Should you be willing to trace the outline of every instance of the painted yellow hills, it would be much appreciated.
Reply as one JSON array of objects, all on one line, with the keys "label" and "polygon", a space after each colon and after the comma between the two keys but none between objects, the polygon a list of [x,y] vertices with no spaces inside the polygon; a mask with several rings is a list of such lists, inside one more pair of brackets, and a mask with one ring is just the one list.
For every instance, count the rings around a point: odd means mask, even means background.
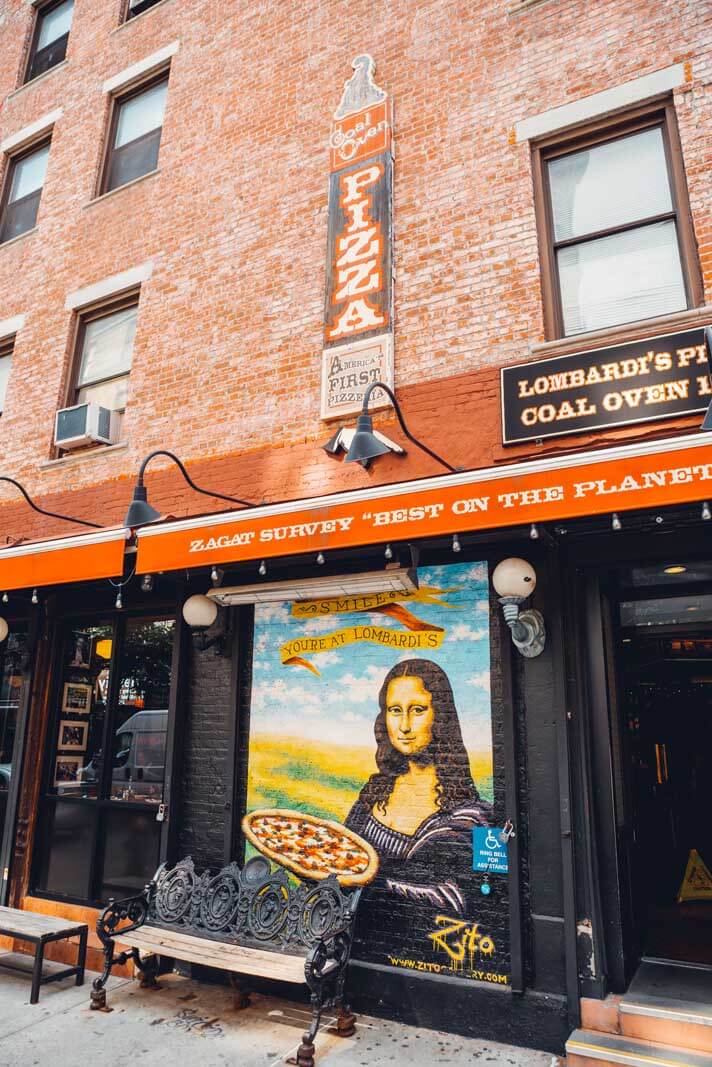
[{"label": "painted yellow hills", "polygon": [[[369,776],[376,771],[373,748],[326,744],[300,738],[261,733],[252,735],[250,742],[247,808],[268,807],[298,808],[342,823]],[[471,772],[483,799],[492,800],[492,760],[489,752],[470,753]]]}]

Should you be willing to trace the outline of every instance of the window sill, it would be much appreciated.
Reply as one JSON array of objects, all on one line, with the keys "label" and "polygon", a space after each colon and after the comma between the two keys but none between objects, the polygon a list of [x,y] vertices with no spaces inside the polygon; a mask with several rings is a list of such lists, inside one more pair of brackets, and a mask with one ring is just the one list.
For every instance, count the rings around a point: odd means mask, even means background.
[{"label": "window sill", "polygon": [[170,0],[159,0],[159,2],[133,18],[128,18],[120,25],[111,30],[109,36],[119,33],[127,27],[135,24],[155,10],[168,4]]},{"label": "window sill", "polygon": [[135,179],[107,192],[95,197],[81,206],[83,211],[110,198],[147,180],[161,173],[159,167]]},{"label": "window sill", "polygon": [[36,233],[39,227],[35,226],[34,227],[19,234],[15,237],[4,242],[0,243],[0,251],[8,247],[12,246]]},{"label": "window sill", "polygon": [[695,308],[612,327],[530,345],[530,355],[542,358],[571,354],[591,349],[602,348],[677,331],[712,324],[712,305],[704,305]]},{"label": "window sill", "polygon": [[124,440],[112,445],[99,445],[98,447],[74,454],[69,454],[53,459],[40,462],[38,466],[40,471],[54,470],[58,467],[64,467],[79,464],[87,460],[113,454],[117,452],[124,451],[128,448],[128,441]]},{"label": "window sill", "polygon": [[69,59],[65,59],[48,70],[9,93],[6,98],[7,101],[11,100],[32,87],[43,81],[59,70],[65,67],[70,63]]}]

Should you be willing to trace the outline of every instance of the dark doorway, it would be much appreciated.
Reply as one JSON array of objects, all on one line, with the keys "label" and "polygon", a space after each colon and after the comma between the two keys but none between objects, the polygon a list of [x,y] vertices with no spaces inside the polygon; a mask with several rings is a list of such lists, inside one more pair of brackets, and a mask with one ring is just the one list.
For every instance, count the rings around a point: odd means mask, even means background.
[{"label": "dark doorway", "polygon": [[627,570],[619,604],[620,644],[620,706],[624,776],[631,819],[630,870],[632,906],[643,956],[701,964],[712,964],[712,874],[712,792],[712,563],[693,563],[682,560]]}]

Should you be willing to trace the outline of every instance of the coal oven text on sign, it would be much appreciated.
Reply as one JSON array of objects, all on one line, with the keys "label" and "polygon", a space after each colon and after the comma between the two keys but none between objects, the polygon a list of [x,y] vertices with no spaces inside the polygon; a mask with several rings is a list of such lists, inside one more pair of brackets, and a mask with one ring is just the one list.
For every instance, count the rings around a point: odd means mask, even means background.
[{"label": "coal oven text on sign", "polygon": [[600,349],[502,368],[501,379],[503,442],[508,444],[562,435],[628,425],[706,411],[712,400],[712,382],[703,329],[697,328],[679,333],[638,340]]},{"label": "coal oven text on sign", "polygon": [[[359,411],[368,384],[379,379],[393,386],[392,279],[392,165],[390,107],[387,95],[373,80],[374,63],[369,55],[360,55],[353,61],[354,75],[346,82],[342,99],[334,117],[330,142],[330,174],[324,345],[322,360],[322,418],[327,419]],[[387,404],[389,399],[383,394],[373,396],[373,407]]]}]

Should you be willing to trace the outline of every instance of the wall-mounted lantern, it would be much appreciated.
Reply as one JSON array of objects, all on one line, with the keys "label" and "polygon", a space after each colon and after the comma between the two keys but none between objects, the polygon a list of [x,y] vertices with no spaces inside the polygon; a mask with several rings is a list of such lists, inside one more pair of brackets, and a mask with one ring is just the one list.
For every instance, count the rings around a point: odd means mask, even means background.
[{"label": "wall-mounted lantern", "polygon": [[226,646],[226,639],[228,635],[228,620],[224,611],[221,620],[217,620],[220,609],[216,602],[203,594],[196,594],[191,596],[184,602],[182,610],[183,617],[186,623],[191,629],[195,644],[202,652],[216,645],[216,655],[225,655],[227,651]]},{"label": "wall-mounted lantern", "polygon": [[492,575],[492,583],[502,606],[504,618],[510,629],[513,642],[521,654],[527,658],[533,658],[539,655],[545,647],[546,635],[544,620],[540,612],[531,608],[520,612],[520,606],[534,591],[536,584],[536,572],[530,563],[520,558],[511,557],[499,562]]}]

